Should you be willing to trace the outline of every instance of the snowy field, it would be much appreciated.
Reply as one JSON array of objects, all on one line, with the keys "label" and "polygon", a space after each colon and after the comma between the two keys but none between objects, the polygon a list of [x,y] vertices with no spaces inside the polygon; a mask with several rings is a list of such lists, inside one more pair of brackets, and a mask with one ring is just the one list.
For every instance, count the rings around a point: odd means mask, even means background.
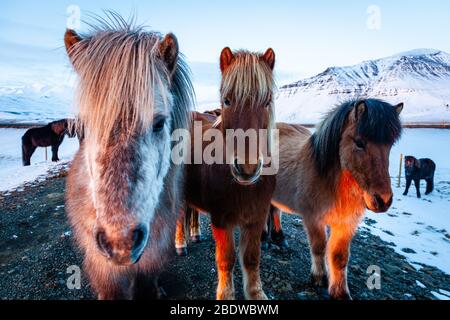
[{"label": "snowy field", "polygon": [[[406,256],[410,263],[420,269],[419,263],[434,266],[450,275],[450,142],[450,130],[430,129],[405,129],[402,137],[399,143],[393,147],[391,154],[390,169],[394,194],[394,202],[388,213],[378,214],[368,211],[366,215],[369,219],[362,226],[368,228],[372,234],[379,235],[384,241],[395,243],[395,250],[400,254]],[[397,179],[401,152],[404,155],[413,155],[419,158],[429,157],[436,163],[435,186],[434,192],[429,195],[425,195],[425,181],[421,181],[421,199],[416,198],[415,186],[412,185],[407,196],[402,196],[406,183],[402,172],[401,187],[397,188]]]},{"label": "snowy field", "polygon": [[60,166],[71,160],[79,146],[77,138],[68,139],[66,136],[59,150],[58,154],[61,161],[57,163],[51,162],[51,148],[47,148],[47,154],[48,160],[45,161],[45,148],[38,148],[33,155],[31,159],[31,166],[25,167],[22,166],[21,150],[21,138],[27,129],[10,129],[0,128],[0,143],[1,147],[0,156],[0,192],[16,189],[20,189],[23,184],[35,181],[35,180],[44,179],[47,174],[55,170]]},{"label": "snowy field", "polygon": [[[387,213],[377,214],[370,212],[366,214],[367,220],[360,227],[369,229],[373,234],[380,236],[384,241],[395,243],[395,250],[400,254],[406,256],[409,261],[419,269],[419,263],[435,266],[450,275],[450,150],[449,146],[450,138],[450,130],[432,129],[405,129],[402,138],[398,144],[393,147],[391,154],[390,170],[394,194],[394,202],[391,208]],[[38,148],[32,159],[32,165],[28,167],[22,167],[21,160],[21,148],[20,139],[25,129],[0,129],[0,142],[2,146],[0,153],[0,192],[15,189],[20,190],[24,183],[28,183],[44,178],[48,173],[64,164],[71,159],[78,148],[78,140],[66,138],[61,146],[59,155],[62,161],[57,164],[45,160],[45,153],[43,148]],[[405,181],[403,175],[401,181],[401,187],[397,188],[397,179],[401,152],[404,155],[413,155],[419,158],[428,157],[436,161],[437,169],[435,179],[435,191],[428,196],[424,195],[425,182],[422,182],[422,199],[416,199],[414,186],[411,187],[408,196],[403,196]],[[47,157],[51,158],[50,148]]]}]

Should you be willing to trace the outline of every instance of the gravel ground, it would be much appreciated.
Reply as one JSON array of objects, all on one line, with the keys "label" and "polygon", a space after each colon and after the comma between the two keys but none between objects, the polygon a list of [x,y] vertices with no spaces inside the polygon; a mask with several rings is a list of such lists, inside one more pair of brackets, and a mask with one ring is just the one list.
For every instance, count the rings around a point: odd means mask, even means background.
[{"label": "gravel ground", "polygon": [[[83,276],[81,289],[67,289],[66,282],[68,277],[67,268],[73,265],[81,265],[81,256],[74,245],[64,208],[65,173],[42,182],[27,185],[19,191],[0,194],[0,299],[94,299],[93,295]],[[349,286],[354,299],[435,299],[431,291],[439,292],[439,288],[450,292],[450,276],[432,267],[424,265],[418,271],[391,248],[395,244],[385,242],[361,228],[352,243],[352,254],[349,269]],[[261,272],[265,291],[271,299],[329,299],[326,290],[313,287],[309,282],[309,253],[305,234],[299,218],[294,216],[284,216],[284,228],[290,245],[290,249],[281,249],[273,246],[262,254]],[[216,285],[216,271],[214,259],[214,244],[208,218],[203,215],[202,220],[204,239],[202,243],[189,245],[189,255],[185,257],[174,256],[161,277],[161,283],[169,299],[213,299]],[[381,267],[381,289],[369,290],[366,285],[368,276],[367,269],[371,264]],[[238,265],[235,270],[235,283],[238,298],[243,299],[241,273]]]}]

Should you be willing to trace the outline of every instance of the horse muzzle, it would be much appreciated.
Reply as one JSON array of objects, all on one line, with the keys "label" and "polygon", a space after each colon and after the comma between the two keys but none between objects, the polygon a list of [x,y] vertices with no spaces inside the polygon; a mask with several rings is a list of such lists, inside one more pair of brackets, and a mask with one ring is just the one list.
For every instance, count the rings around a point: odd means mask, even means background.
[{"label": "horse muzzle", "polygon": [[[105,229],[96,227],[94,231],[94,237],[97,248],[100,253],[110,261],[115,264],[121,266],[125,266],[132,265],[138,262],[141,258],[148,241],[149,234],[147,226],[139,225],[136,228],[128,230],[124,232],[108,234]],[[119,237],[115,234],[125,234],[127,237]]]},{"label": "horse muzzle", "polygon": [[235,181],[240,185],[247,186],[255,184],[259,179],[261,175],[263,168],[264,162],[262,157],[258,157],[258,162],[254,170],[250,174],[244,167],[244,166],[239,164],[236,157],[230,166],[232,175]]},{"label": "horse muzzle", "polygon": [[367,209],[368,209],[376,213],[383,213],[387,211],[390,207],[393,201],[393,196],[392,191],[391,193],[381,194],[375,193],[371,195],[364,193],[364,199]]}]

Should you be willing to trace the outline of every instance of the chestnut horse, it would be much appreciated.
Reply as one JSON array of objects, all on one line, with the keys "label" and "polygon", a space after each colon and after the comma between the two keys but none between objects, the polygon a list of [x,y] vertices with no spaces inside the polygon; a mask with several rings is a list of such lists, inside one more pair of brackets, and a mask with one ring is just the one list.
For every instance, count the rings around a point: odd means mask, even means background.
[{"label": "chestnut horse", "polygon": [[[318,286],[329,280],[328,290],[331,297],[337,299],[351,298],[347,282],[347,266],[349,258],[350,244],[358,224],[363,216],[366,208],[375,212],[386,212],[391,205],[393,196],[389,171],[389,156],[392,145],[398,140],[401,134],[401,125],[399,116],[404,104],[394,106],[376,99],[349,101],[330,112],[312,135],[307,129],[300,126],[281,123],[278,125],[280,141],[280,166],[277,176],[277,184],[272,203],[284,212],[301,214],[308,234],[312,259],[312,279]],[[328,224],[331,232],[327,241],[325,228]],[[328,278],[326,277],[325,254],[328,262]]]},{"label": "chestnut horse", "polygon": [[84,255],[84,269],[99,299],[125,299],[152,298],[158,296],[157,277],[172,252],[174,231],[183,193],[183,167],[171,162],[171,131],[180,127],[188,130],[193,91],[186,64],[179,55],[177,39],[173,34],[167,34],[164,38],[159,34],[132,27],[113,13],[112,22],[102,22],[89,36],[81,37],[71,30],[66,30],[65,43],[68,55],[79,78],[77,101],[84,140],[72,164],[67,182],[66,200],[68,216],[73,229],[75,238]]},{"label": "chestnut horse", "polygon": [[[259,271],[260,249],[260,237],[266,221],[275,184],[275,175],[261,175],[261,168],[266,164],[260,152],[265,145],[270,153],[270,138],[262,139],[258,136],[258,152],[252,153],[247,146],[248,138],[246,142],[245,155],[239,152],[236,147],[223,146],[223,156],[232,161],[208,164],[204,161],[200,164],[186,164],[186,200],[188,205],[200,211],[210,213],[214,238],[216,243],[216,259],[218,274],[217,299],[235,299],[235,292],[233,278],[233,271],[236,258],[233,228],[240,227],[239,251],[241,268],[243,272],[244,294],[247,299],[267,299],[262,287]],[[222,78],[220,90],[222,109],[220,118],[214,123],[196,116],[197,120],[202,120],[204,133],[214,127],[225,137],[229,130],[242,131],[261,130],[259,129],[271,130],[274,124],[273,107],[273,71],[275,60],[275,55],[272,49],[268,49],[265,54],[258,54],[245,51],[232,52],[228,47],[221,52],[220,63]],[[203,150],[207,147],[204,141]]]}]

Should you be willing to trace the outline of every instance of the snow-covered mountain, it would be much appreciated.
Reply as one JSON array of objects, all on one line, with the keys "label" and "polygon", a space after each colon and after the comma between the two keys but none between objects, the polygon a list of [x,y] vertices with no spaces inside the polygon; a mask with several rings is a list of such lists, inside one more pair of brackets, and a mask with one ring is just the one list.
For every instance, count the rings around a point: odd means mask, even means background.
[{"label": "snow-covered mountain", "polygon": [[316,123],[331,108],[340,102],[360,96],[380,98],[392,103],[405,102],[405,107],[402,117],[405,122],[435,122],[450,121],[450,54],[441,51],[428,49],[419,49],[376,60],[366,61],[354,66],[338,67],[330,67],[318,75],[281,87],[278,92],[276,104],[278,120],[306,123]]}]

